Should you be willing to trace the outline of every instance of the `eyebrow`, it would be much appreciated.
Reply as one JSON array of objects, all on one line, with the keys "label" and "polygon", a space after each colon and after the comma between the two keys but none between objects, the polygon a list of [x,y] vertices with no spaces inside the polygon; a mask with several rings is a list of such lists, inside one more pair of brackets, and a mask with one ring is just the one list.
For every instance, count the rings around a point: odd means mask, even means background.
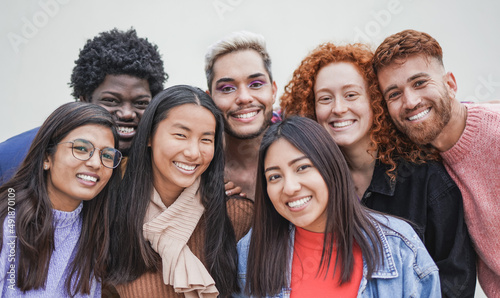
[{"label": "eyebrow", "polygon": [[[304,155],[294,159],[289,162],[288,163],[289,167],[290,166],[299,161],[305,159],[309,158],[308,157]],[[264,172],[267,172],[273,170],[278,170],[279,168],[279,166],[271,166],[273,167],[266,168]]]},{"label": "eyebrow", "polygon": [[256,74],[252,74],[247,77],[248,78],[250,79],[260,77],[262,76],[265,77],[265,74],[261,73],[254,73]]},{"label": "eyebrow", "polygon": [[[186,131],[191,132],[193,131],[188,127],[180,123],[176,123],[172,125],[174,126],[173,127],[179,128]],[[203,132],[202,135],[206,135],[215,136],[215,132],[213,131],[205,131],[207,132]]]},{"label": "eyebrow", "polygon": [[[222,78],[221,78],[215,82],[216,85],[223,82],[233,82],[236,80],[233,78],[228,77],[224,77]],[[261,77],[265,77],[265,74],[261,73],[255,73],[248,76],[247,79],[251,79]]]},{"label": "eyebrow", "polygon": [[[345,89],[354,88],[361,89],[364,87],[358,84],[348,84],[341,87],[342,91],[344,91]],[[315,91],[315,92],[328,91],[331,89],[328,87],[324,87]]]},{"label": "eyebrow", "polygon": [[[110,91],[103,91],[102,94],[110,94],[116,97],[121,98],[122,98],[122,94],[116,92]],[[143,95],[139,95],[132,99],[135,100],[145,98],[151,98],[151,95],[147,94],[141,94]]]},{"label": "eyebrow", "polygon": [[[430,75],[426,73],[422,72],[415,74],[410,77],[407,79],[407,83],[409,83],[414,80],[420,77],[430,77]],[[384,99],[386,96],[386,94],[392,90],[397,88],[397,86],[398,85],[394,84],[392,85],[391,85],[384,90],[383,95]]]}]

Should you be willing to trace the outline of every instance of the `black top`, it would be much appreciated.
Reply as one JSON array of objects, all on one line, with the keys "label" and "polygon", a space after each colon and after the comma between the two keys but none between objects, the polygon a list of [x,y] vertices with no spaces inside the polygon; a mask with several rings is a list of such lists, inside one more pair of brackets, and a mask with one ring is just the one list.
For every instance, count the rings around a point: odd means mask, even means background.
[{"label": "black top", "polygon": [[416,232],[423,242],[439,269],[440,278],[443,297],[474,297],[476,278],[475,252],[465,224],[462,197],[458,187],[451,178],[441,163],[435,162],[427,162],[423,164],[413,164],[400,159],[395,181],[391,181],[385,171],[390,167],[377,161],[371,183],[362,198],[362,203],[371,209],[401,217],[410,221]]}]

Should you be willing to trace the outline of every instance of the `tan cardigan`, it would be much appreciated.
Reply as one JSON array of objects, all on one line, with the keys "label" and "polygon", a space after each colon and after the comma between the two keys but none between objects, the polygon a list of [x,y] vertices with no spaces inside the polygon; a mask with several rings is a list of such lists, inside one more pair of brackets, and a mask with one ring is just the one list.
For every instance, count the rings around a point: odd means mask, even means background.
[{"label": "tan cardigan", "polygon": [[[132,282],[117,286],[116,290],[122,298],[133,297],[184,297],[184,295],[176,293],[171,285],[164,285],[161,272],[147,273]],[[249,230],[252,224],[254,208],[251,200],[244,198],[233,196],[226,203],[228,214],[233,226],[237,240],[241,239]],[[206,226],[205,216],[203,215],[193,233],[187,244],[191,250],[205,265],[204,254],[204,248],[205,224]],[[103,297],[105,297],[103,290]]]}]

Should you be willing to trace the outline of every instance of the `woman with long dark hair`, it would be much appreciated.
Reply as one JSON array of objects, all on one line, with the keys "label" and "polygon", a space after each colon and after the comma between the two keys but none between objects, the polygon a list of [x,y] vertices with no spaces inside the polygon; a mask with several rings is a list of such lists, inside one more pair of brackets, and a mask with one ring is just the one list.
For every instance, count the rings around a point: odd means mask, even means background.
[{"label": "woman with long dark hair", "polygon": [[[238,290],[237,277],[237,259],[235,231],[242,236],[247,232],[250,224],[252,203],[246,199],[226,200],[224,190],[223,118],[208,94],[195,87],[180,85],[168,88],[157,95],[145,111],[130,151],[126,170],[120,191],[118,208],[114,217],[110,273],[109,279],[122,297],[171,297],[181,294],[189,297],[198,296],[206,297],[227,296]],[[228,212],[232,214],[235,220],[233,229]]]},{"label": "woman with long dark hair", "polygon": [[251,232],[238,243],[239,259],[239,275],[243,280],[245,294],[259,297],[276,295],[298,297],[440,297],[438,270],[425,248],[411,227],[405,222],[389,216],[372,213],[358,201],[348,167],[338,147],[325,129],[313,120],[296,116],[285,119],[282,123],[272,125],[265,134],[260,147],[255,205],[255,220]]},{"label": "woman with long dark hair", "polygon": [[103,108],[93,104],[73,102],[62,105],[51,114],[40,128],[22,164],[14,177],[0,187],[0,221],[4,224],[1,230],[0,277],[1,297],[38,297],[101,296],[101,283],[106,271],[109,242],[109,223],[108,216],[110,205],[109,194],[117,191],[121,175],[118,166],[121,160],[121,154],[118,150],[118,136],[116,127],[111,115]]},{"label": "woman with long dark hair", "polygon": [[[474,295],[476,280],[475,252],[465,223],[462,197],[459,189],[438,159],[437,151],[433,148],[418,146],[396,128],[387,111],[372,64],[373,53],[368,46],[361,44],[335,45],[331,42],[320,45],[305,57],[295,72],[282,97],[281,106],[287,116],[296,115],[305,116],[315,120],[327,130],[341,150],[352,174],[358,197],[365,206],[375,210],[404,218],[412,222],[415,230],[439,268],[443,297],[470,297]],[[415,80],[415,89],[425,85],[425,80]]]}]

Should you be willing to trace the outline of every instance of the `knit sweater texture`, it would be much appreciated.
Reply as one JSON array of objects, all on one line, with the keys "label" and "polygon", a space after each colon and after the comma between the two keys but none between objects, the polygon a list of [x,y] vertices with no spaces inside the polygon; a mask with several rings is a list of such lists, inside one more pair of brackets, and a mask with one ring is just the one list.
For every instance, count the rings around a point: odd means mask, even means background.
[{"label": "knit sweater texture", "polygon": [[[115,286],[121,298],[134,297],[184,297],[184,295],[176,293],[171,285],[165,285],[163,281],[162,272],[157,272],[144,274],[140,277],[132,282]],[[232,197],[226,203],[228,215],[233,225],[235,232],[237,241],[245,235],[249,230],[252,223],[253,213],[253,202],[246,198]],[[204,254],[204,247],[206,223],[206,217],[203,215],[187,243],[188,246],[194,255],[200,259],[202,263],[206,266]]]},{"label": "knit sweater texture", "polygon": [[451,149],[441,153],[447,170],[460,189],[463,199],[466,224],[478,255],[478,279],[487,297],[500,297],[500,152],[500,104],[481,104],[479,105],[467,105],[467,117],[465,129],[458,141]]},{"label": "knit sweater texture", "polygon": [[[31,290],[24,294],[16,285],[16,279],[11,279],[13,270],[17,276],[19,251],[17,242],[15,254],[11,249],[11,241],[16,238],[12,237],[12,231],[8,226],[8,216],[3,225],[3,241],[2,250],[0,254],[0,289],[2,289],[2,293],[1,297],[70,297],[65,284],[70,272],[70,265],[73,260],[77,250],[77,243],[80,236],[82,225],[82,221],[81,212],[84,204],[80,204],[78,208],[71,212],[66,212],[57,210],[53,210],[54,222],[54,241],[55,249],[52,254],[45,286],[43,289]],[[75,297],[101,297],[101,285],[94,280],[92,281],[90,295],[77,294]],[[15,260],[10,258],[9,255],[15,255]]]}]

